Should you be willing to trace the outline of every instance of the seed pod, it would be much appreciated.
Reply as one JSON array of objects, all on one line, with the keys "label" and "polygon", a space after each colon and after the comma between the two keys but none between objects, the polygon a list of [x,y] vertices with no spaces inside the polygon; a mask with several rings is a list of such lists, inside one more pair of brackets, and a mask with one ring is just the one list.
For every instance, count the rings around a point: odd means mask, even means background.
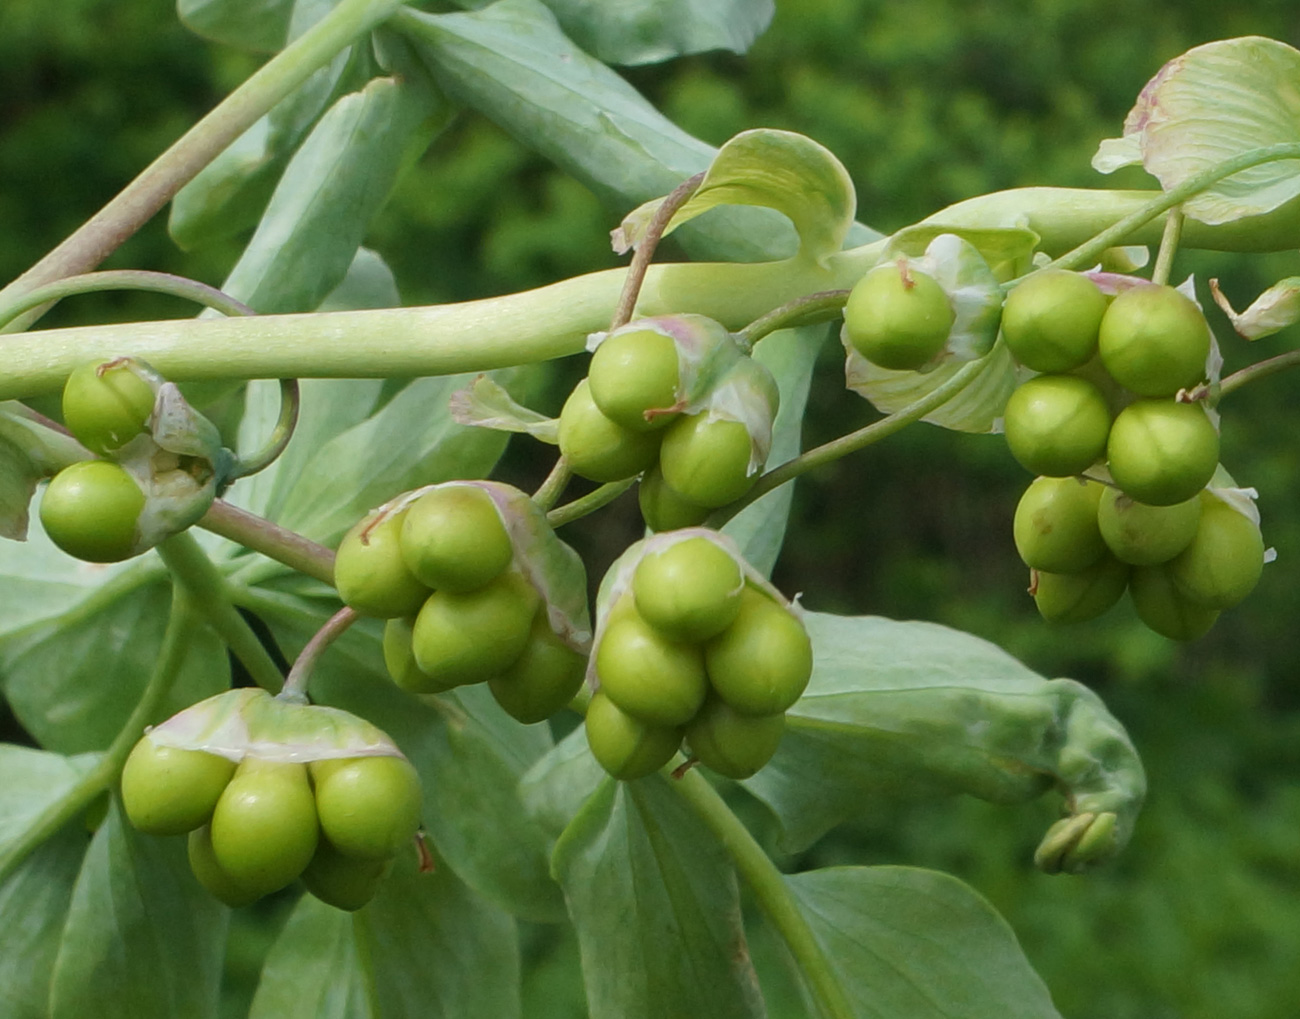
[{"label": "seed pod", "polygon": [[125,358],[114,361],[86,363],[73,371],[65,383],[62,399],[64,421],[70,432],[88,449],[101,456],[109,456],[146,430],[154,408],[155,392],[146,374],[137,371],[133,359]]},{"label": "seed pod", "polygon": [[417,579],[430,588],[458,592],[470,591],[484,586],[501,574],[509,565],[514,554],[511,538],[491,497],[485,490],[473,485],[448,484],[436,487],[417,498],[405,509],[400,535],[401,554],[406,567]]},{"label": "seed pod", "polygon": [[344,855],[331,845],[328,840],[322,838],[312,859],[301,875],[301,879],[311,894],[327,904],[346,911],[356,911],[371,901],[391,867],[392,858],[366,859]]},{"label": "seed pod", "polygon": [[128,818],[137,830],[154,835],[174,835],[186,833],[208,822],[219,798],[235,771],[235,761],[202,751],[158,745],[146,734],[137,743],[126,760],[121,777],[122,800]]},{"label": "seed pod", "polygon": [[1096,284],[1085,275],[1064,270],[1044,270],[1032,274],[1008,293],[1002,312],[1001,329],[1005,344],[1018,362],[1035,371],[1046,373],[1065,372],[1085,364],[1097,350],[1099,328],[1107,307],[1107,299]]},{"label": "seed pod", "polygon": [[643,619],[673,641],[695,643],[711,639],[732,624],[741,610],[744,581],[740,566],[720,545],[700,535],[646,553],[635,568],[632,584],[636,607]]},{"label": "seed pod", "polygon": [[529,637],[532,619],[540,600],[537,590],[519,573],[507,572],[479,590],[464,592],[437,591],[430,595],[416,617],[412,634],[413,653],[418,668],[441,686],[483,682],[510,667],[523,652]]},{"label": "seed pod", "polygon": [[567,705],[579,691],[587,666],[586,656],[576,651],[559,638],[551,628],[544,607],[534,617],[529,638],[524,650],[510,667],[487,682],[499,705],[515,719],[525,724],[541,723]]},{"label": "seed pod", "polygon": [[1097,513],[1098,526],[1106,545],[1117,558],[1133,565],[1149,566],[1167,562],[1184,549],[1196,534],[1201,514],[1201,502],[1197,496],[1168,506],[1151,506],[1137,501],[1120,490],[1108,487],[1102,495]]},{"label": "seed pod", "polygon": [[1050,623],[1074,623],[1088,621],[1101,615],[1115,604],[1123,594],[1128,580],[1130,567],[1109,555],[1104,555],[1097,563],[1080,573],[1064,574],[1031,570],[1031,591],[1041,616]]},{"label": "seed pod", "polygon": [[954,322],[954,311],[946,293],[933,277],[903,262],[877,265],[854,285],[844,309],[845,333],[852,346],[866,359],[880,367],[895,370],[916,370],[931,361],[943,348]]},{"label": "seed pod", "polygon": [[1168,400],[1139,400],[1124,409],[1116,418],[1107,443],[1108,466],[1115,483],[1135,500],[1154,506],[1167,506],[1185,501],[1200,492],[1212,478],[1219,459],[1219,435],[1200,402],[1184,403]]},{"label": "seed pod", "polygon": [[719,697],[709,697],[701,709],[686,727],[685,738],[692,754],[700,763],[721,775],[735,779],[748,778],[761,769],[773,756],[784,732],[785,718],[783,713],[760,716],[739,714]]},{"label": "seed pod", "polygon": [[585,721],[585,732],[593,756],[610,775],[621,780],[631,780],[653,774],[669,762],[681,744],[682,730],[677,727],[660,727],[642,721],[623,711],[603,693],[598,691],[593,696],[587,710]]},{"label": "seed pod", "polygon": [[244,758],[217,803],[210,827],[211,849],[216,865],[240,887],[264,896],[285,886],[300,875],[316,851],[319,835],[316,808],[305,765]]},{"label": "seed pod", "polygon": [[369,859],[386,859],[411,843],[419,826],[421,803],[420,780],[414,768],[404,757],[382,755],[365,757],[319,760],[310,763],[317,813],[322,831],[332,846],[345,856]]},{"label": "seed pod", "polygon": [[575,388],[564,405],[559,420],[559,447],[562,454],[575,474],[593,481],[610,482],[635,476],[653,465],[659,450],[660,436],[658,432],[633,432],[615,423],[602,413],[590,395],[588,382],[584,378]]},{"label": "seed pod", "polygon": [[47,535],[63,551],[79,559],[101,563],[122,561],[145,550],[148,546],[141,541],[140,522],[147,498],[134,478],[119,464],[101,460],[91,460],[73,464],[63,469],[49,483],[40,503],[40,518]]},{"label": "seed pod", "polygon": [[1188,546],[1168,563],[1168,575],[1179,594],[1191,602],[1213,609],[1225,609],[1238,604],[1252,591],[1260,579],[1264,563],[1265,549],[1258,525],[1251,519],[1208,491],[1200,495],[1201,513],[1198,529]]},{"label": "seed pod", "polygon": [[689,502],[666,483],[659,467],[655,466],[646,471],[638,486],[638,504],[646,526],[654,532],[670,531],[702,524],[712,511],[708,508]]},{"label": "seed pod", "polygon": [[741,608],[734,622],[724,631],[705,645],[705,663],[711,688],[734,710],[745,715],[770,715],[783,712],[793,705],[803,693],[811,676],[813,659],[810,639],[802,624],[791,611],[751,584],[747,584],[743,593]]},{"label": "seed pod", "polygon": [[1073,477],[1059,478],[1041,477],[1032,482],[1017,505],[1013,525],[1014,541],[1020,557],[1031,568],[1062,574],[1080,572],[1099,560],[1107,550],[1098,526],[1098,508],[1105,487],[1097,482]]},{"label": "seed pod", "polygon": [[625,328],[607,336],[593,354],[588,374],[591,396],[596,405],[606,417],[622,427],[635,432],[651,431],[668,425],[676,415],[677,393],[680,381],[677,347],[671,335],[648,328]]},{"label": "seed pod", "polygon": [[1121,292],[1112,302],[1101,322],[1099,333],[1099,352],[1103,364],[1114,379],[1132,392],[1148,397],[1172,396],[1181,389],[1193,386],[1206,377],[1206,362],[1211,348],[1211,336],[1203,314],[1194,302],[1172,287],[1143,284]]},{"label": "seed pod", "polygon": [[342,600],[360,614],[385,618],[412,616],[417,613],[430,593],[429,587],[412,574],[402,553],[401,537],[406,511],[389,513],[382,507],[366,516],[349,530],[338,546],[334,569],[334,583]]},{"label": "seed pod", "polygon": [[1081,473],[1096,462],[1104,453],[1112,417],[1104,397],[1096,386],[1082,378],[1064,375],[1042,375],[1029,380],[1017,388],[1008,400],[1004,413],[1004,427],[1007,444],[1016,460],[1033,473],[1054,478]]},{"label": "seed pod", "polygon": [[672,642],[629,608],[606,626],[596,650],[595,667],[601,690],[623,711],[651,725],[669,728],[683,725],[699,710],[708,689],[703,655],[697,646]]},{"label": "seed pod", "polygon": [[1196,604],[1183,596],[1174,584],[1167,565],[1134,567],[1129,578],[1129,593],[1138,616],[1151,630],[1171,640],[1188,641],[1201,637],[1211,628],[1220,614],[1219,610]]}]

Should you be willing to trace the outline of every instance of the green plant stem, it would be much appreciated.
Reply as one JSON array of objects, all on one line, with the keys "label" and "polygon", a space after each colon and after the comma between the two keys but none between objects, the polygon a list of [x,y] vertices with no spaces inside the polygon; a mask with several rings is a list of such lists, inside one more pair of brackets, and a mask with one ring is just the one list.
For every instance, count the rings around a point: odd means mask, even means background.
[{"label": "green plant stem", "polygon": [[329,585],[333,586],[334,551],[261,517],[221,500],[216,500],[202,519],[198,522],[199,526]]},{"label": "green plant stem", "polygon": [[298,379],[280,379],[280,413],[271,434],[262,448],[251,454],[238,457],[230,481],[250,476],[267,468],[281,455],[291,439],[298,420],[301,407],[301,391]]},{"label": "green plant stem", "polygon": [[142,270],[110,270],[67,277],[23,293],[16,294],[8,301],[0,304],[0,330],[12,320],[25,312],[46,304],[52,304],[68,296],[114,290],[136,290],[160,293],[195,302],[230,316],[255,314],[253,309],[215,288],[203,283],[176,275]]},{"label": "green plant stem", "polygon": [[786,944],[823,1016],[827,1019],[853,1019],[852,1009],[822,947],[817,941],[783,876],[746,828],[702,775],[692,770],[669,783],[721,842],[742,877],[753,892],[758,903]]},{"label": "green plant stem", "polygon": [[585,495],[547,513],[547,521],[554,530],[584,517],[606,505],[628,490],[638,480],[634,477],[618,481],[606,483]]},{"label": "green plant stem", "polygon": [[1174,260],[1179,244],[1185,217],[1180,207],[1170,210],[1165,221],[1165,225],[1155,264],[1151,276],[1152,282],[1163,285],[1169,282]]},{"label": "green plant stem", "polygon": [[1293,350],[1245,367],[1230,375],[1219,384],[1216,401],[1234,392],[1249,383],[1300,365],[1300,350]]},{"label": "green plant stem", "polygon": [[[95,267],[163,207],[192,178],[250,126],[354,40],[379,24],[400,6],[401,0],[342,0],[327,15],[268,62],[181,137],[95,215],[24,274],[0,292],[0,302],[58,279],[82,273]],[[9,323],[1,331],[19,331],[40,315],[34,310]]]},{"label": "green plant stem", "polygon": [[697,191],[705,176],[701,171],[687,179],[662,200],[647,226],[644,234],[636,245],[623,287],[609,327],[610,331],[617,329],[632,319],[643,282],[655,251],[673,216]]},{"label": "green plant stem", "polygon": [[551,471],[532,497],[535,504],[543,510],[550,510],[566,488],[573,475],[566,459],[562,455],[554,465]]},{"label": "green plant stem", "polygon": [[762,476],[746,496],[710,517],[709,526],[720,527],[722,523],[769,492],[815,468],[834,461],[893,435],[950,400],[971,383],[987,363],[990,353],[965,365],[943,384],[907,406],[869,425],[803,453]]},{"label": "green plant stem", "polygon": [[759,340],[773,332],[788,328],[816,324],[838,318],[842,315],[850,290],[842,289],[814,293],[787,303],[762,316],[734,335],[744,351],[750,351]]},{"label": "green plant stem", "polygon": [[27,856],[84,810],[117,779],[128,756],[147,725],[154,719],[182,666],[190,644],[190,631],[195,622],[195,615],[188,593],[178,584],[173,586],[173,598],[168,621],[153,671],[139,700],[125,723],[94,767],[57,800],[51,803],[9,847],[0,858],[0,885],[8,878]]},{"label": "green plant stem", "polygon": [[311,674],[318,660],[331,644],[360,617],[351,607],[344,606],[331,617],[313,636],[303,648],[292,666],[278,697],[282,699],[305,703]]},{"label": "green plant stem", "polygon": [[185,588],[199,613],[239,659],[257,684],[271,693],[278,693],[284,683],[280,670],[251,627],[234,606],[223,577],[189,533],[183,532],[166,539],[156,549],[178,583]]}]

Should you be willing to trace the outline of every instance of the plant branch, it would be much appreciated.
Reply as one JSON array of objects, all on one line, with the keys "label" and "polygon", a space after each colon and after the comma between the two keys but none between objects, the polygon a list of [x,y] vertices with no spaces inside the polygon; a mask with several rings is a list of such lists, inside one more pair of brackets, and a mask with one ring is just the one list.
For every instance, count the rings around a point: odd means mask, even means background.
[{"label": "plant branch", "polygon": [[816,324],[833,320],[842,315],[850,290],[841,289],[814,293],[787,303],[760,317],[734,335],[744,351],[750,351],[757,342],[769,334],[783,329]]},{"label": "plant branch", "polygon": [[638,480],[634,477],[618,481],[606,483],[583,496],[548,512],[547,519],[553,530],[562,526],[580,519],[606,505],[628,490]]},{"label": "plant branch", "polygon": [[1155,264],[1151,276],[1152,282],[1163,285],[1168,283],[1172,270],[1173,263],[1181,237],[1185,217],[1180,207],[1170,210],[1166,219],[1163,233]]},{"label": "plant branch", "polygon": [[780,872],[754,838],[703,776],[692,770],[669,783],[721,842],[741,876],[752,890],[758,903],[787,945],[822,1015],[829,1019],[853,1019],[853,1013],[844,991],[822,947],[809,927],[796,899]]},{"label": "plant branch", "polygon": [[550,510],[561,495],[573,476],[572,472],[566,459],[562,456],[557,459],[552,469],[532,497],[534,503],[543,510]]},{"label": "plant branch", "polygon": [[139,700],[125,723],[94,767],[61,796],[43,810],[0,857],[0,885],[8,878],[27,856],[84,810],[117,779],[126,760],[147,725],[152,721],[180,671],[191,643],[190,631],[195,622],[193,607],[185,590],[176,583],[167,625],[153,671]]},{"label": "plant branch", "polygon": [[696,193],[706,173],[700,172],[687,179],[662,200],[646,229],[645,234],[636,245],[623,287],[609,327],[611,332],[632,320],[639,294],[654,253],[673,216]]},{"label": "plant branch", "polygon": [[[326,16],[269,61],[179,139],[96,214],[0,294],[0,299],[27,292],[43,284],[93,269],[164,206],[195,175],[264,114],[301,85],[316,70],[330,61],[338,52],[387,18],[400,4],[400,0],[342,0]],[[10,323],[0,331],[18,331],[40,315],[34,311]]]},{"label": "plant branch", "polygon": [[227,590],[225,580],[192,536],[186,531],[166,539],[156,548],[175,579],[187,592],[201,616],[236,655],[257,684],[271,693],[278,693],[284,681],[279,668],[248,623],[236,609]]},{"label": "plant branch", "polygon": [[290,530],[222,500],[216,500],[197,525],[300,572],[333,586],[334,551]]},{"label": "plant branch", "polygon": [[277,697],[306,704],[308,686],[312,671],[320,657],[331,644],[359,618],[357,612],[345,605],[331,617],[313,636],[303,648],[292,666]]},{"label": "plant branch", "polygon": [[160,293],[199,303],[229,316],[255,314],[254,310],[218,289],[203,283],[177,275],[143,270],[110,270],[67,277],[25,292],[17,293],[8,301],[0,303],[0,331],[11,321],[23,313],[46,304],[50,305],[68,296],[115,290],[136,290]]},{"label": "plant branch", "polygon": [[1223,379],[1218,388],[1216,401],[1229,395],[1247,384],[1296,366],[1300,366],[1300,350],[1292,350],[1243,368]]},{"label": "plant branch", "polygon": [[298,420],[301,407],[301,391],[298,379],[280,379],[280,412],[275,426],[263,447],[250,455],[237,457],[235,469],[228,480],[232,481],[253,475],[267,468],[281,455],[291,439]]}]

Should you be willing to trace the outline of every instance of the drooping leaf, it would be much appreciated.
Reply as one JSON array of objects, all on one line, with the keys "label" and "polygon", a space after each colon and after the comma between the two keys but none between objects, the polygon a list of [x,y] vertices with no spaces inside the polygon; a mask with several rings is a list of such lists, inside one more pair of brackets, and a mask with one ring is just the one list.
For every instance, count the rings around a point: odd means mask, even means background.
[{"label": "drooping leaf", "polygon": [[[1145,86],[1125,121],[1122,138],[1103,141],[1092,163],[1097,170],[1107,172],[1139,162],[1168,191],[1199,173],[1244,152],[1273,145],[1300,143],[1300,103],[1294,84],[1300,77],[1300,51],[1280,41],[1251,36],[1199,45],[1167,63]],[[1300,194],[1300,158],[1269,162],[1234,174],[1183,203],[1185,214],[1206,224],[1219,224],[1272,211]]]},{"label": "drooping leaf", "polygon": [[79,825],[72,824],[37,848],[0,887],[0,1014],[9,1019],[48,1019],[51,978],[75,883],[89,839]]},{"label": "drooping leaf", "polygon": [[[824,264],[828,257],[841,249],[853,221],[857,198],[847,171],[832,152],[804,135],[775,129],[753,129],[734,136],[717,151],[694,195],[670,218],[665,233],[720,205],[743,205],[775,209],[791,221],[800,239],[799,255]],[[613,235],[615,251],[622,253],[639,245],[664,199],[654,199],[629,212]]]},{"label": "drooping leaf", "polygon": [[721,845],[658,775],[631,783],[606,780],[577,815],[556,846],[552,869],[563,886],[579,941],[591,1019],[656,1019],[665,1015],[747,1019],[765,1014],[745,942],[735,875]]},{"label": "drooping leaf", "polygon": [[184,840],[141,835],[133,830],[115,799],[91,843],[75,885],[52,979],[50,1019],[83,1019],[91,1014],[102,1019],[205,1019],[216,1017],[228,911],[200,887],[189,870]]},{"label": "drooping leaf", "polygon": [[370,221],[388,194],[410,149],[428,140],[425,127],[446,120],[447,107],[421,82],[379,77],[362,90],[340,98],[320,120],[291,159],[248,246],[221,288],[264,314],[313,310],[345,277]]},{"label": "drooping leaf", "polygon": [[302,896],[268,954],[247,1019],[376,1019],[367,992],[365,970],[356,948],[353,916],[307,894]]},{"label": "drooping leaf", "polygon": [[952,1019],[1060,1019],[1045,985],[1029,964],[1008,925],[982,897],[957,879],[934,871],[901,867],[837,867],[805,872],[786,879],[858,1019]]},{"label": "drooping leaf", "polygon": [[1210,280],[1211,291],[1215,301],[1228,317],[1237,333],[1247,340],[1253,340],[1274,334],[1300,321],[1300,277],[1288,277],[1269,287],[1242,312],[1236,312],[1218,286],[1217,280]]},{"label": "drooping leaf", "polygon": [[477,376],[470,385],[453,393],[450,399],[451,413],[456,423],[528,434],[539,440],[553,445],[558,443],[558,419],[547,417],[520,404],[498,383],[486,374]]},{"label": "drooping leaf", "polygon": [[70,790],[97,762],[99,754],[88,754],[70,758],[61,755],[10,744],[0,744],[0,775],[5,776],[0,788],[0,853],[7,849],[14,840],[29,828],[31,823],[43,810]]},{"label": "drooping leaf", "polygon": [[598,0],[545,0],[568,35],[586,51],[606,63],[628,65],[658,63],[678,56],[720,49],[743,54],[770,22],[774,9],[773,0],[623,0],[617,3]]},{"label": "drooping leaf", "polygon": [[895,621],[874,617],[843,617],[813,612],[804,617],[814,647],[814,672],[806,693],[788,713],[785,737],[772,761],[744,784],[776,812],[789,848],[807,847],[832,826],[854,815],[872,789],[922,795],[959,791],[1002,804],[1027,801],[1056,786],[1080,828],[1066,833],[1078,843],[1095,821],[1094,839],[1113,823],[1109,836],[1071,856],[1058,827],[1045,838],[1054,854],[1039,861],[1047,869],[1079,869],[1112,856],[1125,846],[1145,793],[1145,773],[1125,730],[1093,692],[1070,679],[1045,680],[994,645],[973,636],[932,623]]}]

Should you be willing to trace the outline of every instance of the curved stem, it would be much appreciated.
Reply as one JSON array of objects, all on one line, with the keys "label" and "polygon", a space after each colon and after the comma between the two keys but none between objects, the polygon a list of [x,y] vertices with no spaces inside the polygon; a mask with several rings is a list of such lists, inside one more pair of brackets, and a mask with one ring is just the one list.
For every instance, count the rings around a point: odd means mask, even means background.
[{"label": "curved stem", "polygon": [[110,270],[67,277],[14,296],[8,301],[0,303],[0,332],[11,321],[23,313],[46,304],[51,305],[65,297],[82,294],[115,290],[137,290],[164,294],[199,303],[229,316],[254,314],[254,310],[221,291],[204,283],[172,274],[141,270]]},{"label": "curved stem", "polygon": [[1179,243],[1185,218],[1181,208],[1176,207],[1170,211],[1167,217],[1156,261],[1151,276],[1152,282],[1163,285],[1168,283],[1172,270],[1173,262]]},{"label": "curved stem", "polygon": [[836,319],[842,315],[850,290],[840,289],[814,293],[787,303],[760,317],[735,334],[738,343],[747,353],[762,338],[773,332],[792,327],[816,324]]},{"label": "curved stem", "polygon": [[546,517],[553,530],[575,521],[606,505],[628,490],[637,480],[636,476],[623,480],[606,483],[589,493],[549,512]]},{"label": "curved stem", "polygon": [[950,400],[974,380],[992,355],[993,351],[965,365],[948,380],[929,393],[903,408],[867,426],[807,451],[763,475],[746,496],[715,514],[708,525],[716,527],[767,493],[817,467],[857,451],[896,433]]},{"label": "curved stem", "polygon": [[355,610],[345,605],[329,619],[306,644],[293,664],[278,698],[306,704],[308,685],[312,671],[320,657],[329,646],[359,618]]},{"label": "curved stem", "polygon": [[1218,388],[1217,398],[1221,399],[1249,383],[1293,367],[1300,366],[1300,350],[1293,350],[1245,367],[1223,379]]},{"label": "curved stem", "polygon": [[[386,19],[400,4],[400,0],[342,0],[327,15],[270,60],[180,138],[95,215],[1,293],[0,298],[28,292],[43,284],[93,269],[164,206],[195,175],[264,114],[353,41]],[[18,331],[40,316],[33,310],[9,323],[1,331]]]},{"label": "curved stem", "polygon": [[250,626],[235,607],[226,588],[225,580],[189,532],[182,532],[167,539],[156,547],[158,552],[178,583],[187,591],[198,612],[240,660],[257,684],[271,693],[278,693],[284,681],[279,668]]},{"label": "curved stem", "polygon": [[187,592],[178,584],[173,586],[173,598],[167,626],[153,671],[139,700],[125,723],[95,766],[57,800],[50,804],[10,846],[0,858],[0,885],[6,880],[28,855],[85,809],[116,780],[128,756],[147,725],[153,720],[182,666],[190,644],[190,631],[195,623],[195,614]]},{"label": "curved stem", "polygon": [[572,472],[566,459],[562,455],[554,465],[551,471],[532,497],[535,504],[543,510],[550,510],[554,505],[573,476]]},{"label": "curved stem", "polygon": [[750,887],[758,903],[788,947],[822,1015],[830,1019],[853,1019],[853,1013],[844,991],[822,947],[809,927],[796,899],[779,870],[711,785],[697,771],[689,771],[669,784],[684,800],[722,843],[740,875]]},{"label": "curved stem", "polygon": [[264,518],[221,500],[216,500],[197,525],[333,587],[334,551]]},{"label": "curved stem", "polygon": [[645,234],[637,244],[627,272],[627,276],[609,327],[611,332],[631,320],[647,271],[657,247],[674,214],[696,193],[706,173],[700,172],[687,179],[662,200],[646,229]]},{"label": "curved stem", "polygon": [[301,406],[300,386],[297,379],[280,379],[280,412],[275,426],[265,445],[259,450],[248,456],[239,456],[229,480],[233,481],[259,472],[269,466],[281,455],[291,439],[298,420]]}]

